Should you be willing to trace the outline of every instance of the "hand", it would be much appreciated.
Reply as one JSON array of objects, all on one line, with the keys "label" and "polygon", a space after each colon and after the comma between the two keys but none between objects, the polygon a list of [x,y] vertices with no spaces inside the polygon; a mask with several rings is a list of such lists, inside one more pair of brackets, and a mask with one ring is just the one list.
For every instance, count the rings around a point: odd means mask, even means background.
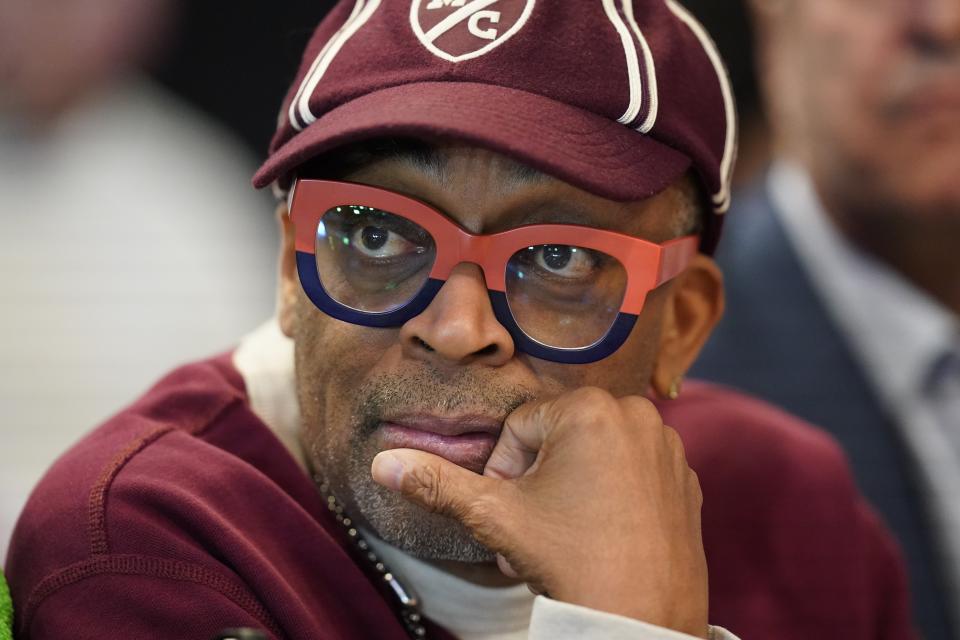
[{"label": "hand", "polygon": [[583,388],[555,398],[522,405],[506,419],[502,432],[482,476],[426,452],[411,450],[392,450],[379,453],[371,466],[374,479],[428,510],[443,513],[464,523],[481,543],[498,553],[501,569],[526,581],[534,589],[555,599],[629,617],[706,639],[708,602],[707,571],[700,530],[701,493],[696,474],[688,467],[679,435],[664,424],[658,412],[648,400],[634,396],[618,399],[601,389]]}]

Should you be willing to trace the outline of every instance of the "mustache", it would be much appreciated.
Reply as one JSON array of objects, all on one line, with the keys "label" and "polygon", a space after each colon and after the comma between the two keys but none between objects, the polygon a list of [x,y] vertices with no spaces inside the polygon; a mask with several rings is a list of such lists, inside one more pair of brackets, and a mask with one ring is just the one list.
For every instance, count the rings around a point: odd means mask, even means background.
[{"label": "mustache", "polygon": [[489,416],[502,421],[518,407],[537,398],[539,394],[530,389],[508,386],[498,383],[495,375],[473,370],[463,370],[453,373],[432,368],[380,376],[366,380],[358,389],[353,415],[356,436],[361,439],[371,435],[385,418],[392,415],[416,413],[427,413],[439,415],[464,414]]}]

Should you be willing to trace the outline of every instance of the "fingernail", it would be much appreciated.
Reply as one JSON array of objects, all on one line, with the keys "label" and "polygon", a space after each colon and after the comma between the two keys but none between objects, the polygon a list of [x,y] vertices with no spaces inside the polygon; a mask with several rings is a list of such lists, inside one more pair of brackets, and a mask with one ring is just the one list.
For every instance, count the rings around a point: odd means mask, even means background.
[{"label": "fingernail", "polygon": [[371,471],[374,480],[385,487],[394,491],[399,491],[401,486],[401,482],[404,469],[402,462],[397,456],[390,451],[382,451],[373,459]]}]

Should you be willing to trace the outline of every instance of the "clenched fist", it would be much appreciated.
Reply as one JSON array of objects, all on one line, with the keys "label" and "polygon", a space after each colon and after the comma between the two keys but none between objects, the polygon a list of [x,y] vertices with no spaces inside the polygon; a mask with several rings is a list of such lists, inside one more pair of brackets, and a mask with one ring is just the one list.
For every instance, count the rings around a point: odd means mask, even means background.
[{"label": "clenched fist", "polygon": [[500,555],[500,569],[527,582],[533,589],[562,601],[633,618],[700,637],[707,637],[708,592],[706,564],[700,530],[701,493],[697,476],[688,466],[679,435],[665,424],[651,402],[636,395],[618,399],[600,389],[584,388],[553,398],[522,405],[508,417],[482,476],[429,453],[407,449],[383,451],[373,460],[373,479],[429,510],[445,514],[464,523],[481,543]]}]

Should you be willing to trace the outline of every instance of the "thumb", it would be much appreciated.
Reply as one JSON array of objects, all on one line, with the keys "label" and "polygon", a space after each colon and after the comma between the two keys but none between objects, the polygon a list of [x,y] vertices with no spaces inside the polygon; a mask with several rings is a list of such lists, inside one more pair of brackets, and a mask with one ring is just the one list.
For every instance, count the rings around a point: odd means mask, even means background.
[{"label": "thumb", "polygon": [[479,538],[484,538],[488,528],[508,506],[501,501],[505,482],[479,475],[433,454],[413,449],[393,449],[378,453],[372,463],[371,472],[374,480],[387,488],[400,493],[403,497],[429,511],[443,514],[461,521]]}]

